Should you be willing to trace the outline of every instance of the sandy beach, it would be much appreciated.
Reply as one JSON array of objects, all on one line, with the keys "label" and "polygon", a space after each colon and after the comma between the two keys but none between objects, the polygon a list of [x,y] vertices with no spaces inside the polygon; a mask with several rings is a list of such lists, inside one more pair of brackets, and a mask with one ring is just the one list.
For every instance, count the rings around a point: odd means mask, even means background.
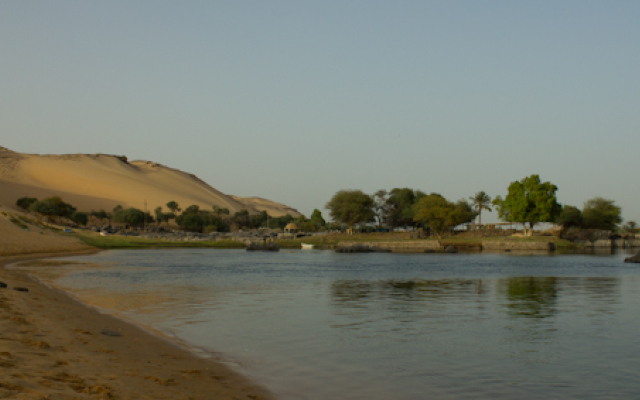
[{"label": "sandy beach", "polygon": [[[235,399],[269,399],[274,397],[222,363],[198,356],[162,338],[152,335],[133,325],[101,313],[74,300],[65,294],[38,283],[19,270],[4,267],[12,263],[38,260],[57,256],[96,252],[73,238],[20,229],[4,218],[0,219],[0,281],[8,286],[0,289],[0,398],[17,399]],[[43,265],[53,261],[38,261]],[[20,291],[15,288],[24,288],[29,291]]]}]

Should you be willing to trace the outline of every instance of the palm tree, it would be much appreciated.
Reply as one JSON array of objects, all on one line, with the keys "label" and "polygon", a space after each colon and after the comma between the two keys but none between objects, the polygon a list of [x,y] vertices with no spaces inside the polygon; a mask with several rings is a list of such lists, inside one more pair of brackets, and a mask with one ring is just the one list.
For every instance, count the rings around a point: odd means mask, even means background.
[{"label": "palm tree", "polygon": [[491,198],[484,191],[480,191],[475,194],[475,196],[469,198],[472,202],[473,207],[477,211],[479,219],[479,225],[481,225],[481,213],[484,208],[490,212],[493,210],[489,206],[491,203]]}]

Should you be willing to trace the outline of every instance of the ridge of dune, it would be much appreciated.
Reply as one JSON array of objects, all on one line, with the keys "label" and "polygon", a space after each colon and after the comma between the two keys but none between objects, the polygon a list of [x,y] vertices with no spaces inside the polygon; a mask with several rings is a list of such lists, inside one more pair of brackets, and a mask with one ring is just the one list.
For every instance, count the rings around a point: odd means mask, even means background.
[{"label": "ridge of dune", "polygon": [[228,195],[233,199],[241,203],[246,205],[247,207],[251,207],[259,211],[266,211],[270,215],[274,216],[279,215],[284,215],[288,214],[296,217],[302,215],[298,210],[280,203],[274,202],[273,201],[258,197],[241,197],[233,195]]},{"label": "ridge of dune", "polygon": [[[228,208],[232,214],[246,208],[251,214],[258,213],[263,208],[256,208],[251,201],[246,202],[224,194],[194,175],[150,161],[137,160],[129,162],[125,156],[98,154],[77,154],[55,155],[22,154],[0,147],[0,203],[12,207],[18,198],[28,196],[40,198],[57,195],[81,210],[105,209],[109,210],[118,205],[143,209],[146,201],[147,210],[153,210],[160,205],[166,211],[166,202],[176,201],[183,209],[191,205],[198,205],[201,209],[210,210],[214,205],[223,208]],[[286,206],[274,203],[266,212],[275,217],[287,214],[286,210],[296,211]]]}]

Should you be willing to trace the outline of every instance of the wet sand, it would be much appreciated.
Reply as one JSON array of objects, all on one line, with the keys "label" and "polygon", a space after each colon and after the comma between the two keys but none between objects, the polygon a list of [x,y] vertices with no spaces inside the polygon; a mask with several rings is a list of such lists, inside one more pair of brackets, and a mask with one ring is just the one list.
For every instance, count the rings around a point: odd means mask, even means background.
[{"label": "wet sand", "polygon": [[[261,399],[270,399],[272,396],[223,364],[199,357],[161,338],[152,335],[132,325],[99,312],[82,304],[59,292],[37,283],[21,271],[3,268],[8,264],[41,256],[0,257],[0,281],[7,284],[8,288],[0,288],[0,398],[29,399]],[[29,292],[15,291],[14,287],[25,287]]]}]

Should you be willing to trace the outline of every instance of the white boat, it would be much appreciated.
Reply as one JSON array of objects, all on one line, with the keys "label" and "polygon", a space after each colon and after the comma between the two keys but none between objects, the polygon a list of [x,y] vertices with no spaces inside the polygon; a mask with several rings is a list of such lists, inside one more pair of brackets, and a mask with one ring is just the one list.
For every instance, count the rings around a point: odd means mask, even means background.
[{"label": "white boat", "polygon": [[304,250],[311,250],[315,248],[315,245],[311,244],[301,243],[301,248]]}]

